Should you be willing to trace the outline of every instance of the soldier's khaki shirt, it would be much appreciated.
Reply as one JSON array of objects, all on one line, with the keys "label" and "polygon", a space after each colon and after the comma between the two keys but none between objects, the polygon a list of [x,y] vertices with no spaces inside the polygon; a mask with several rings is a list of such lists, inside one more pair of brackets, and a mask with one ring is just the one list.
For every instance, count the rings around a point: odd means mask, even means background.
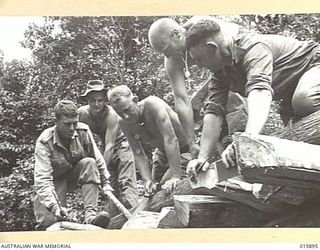
[{"label": "soldier's khaki shirt", "polygon": [[35,156],[34,183],[35,190],[41,201],[47,208],[50,208],[57,203],[53,195],[54,189],[54,179],[66,174],[76,164],[82,159],[86,157],[90,157],[95,158],[100,175],[101,183],[103,184],[107,182],[110,175],[106,167],[106,164],[101,153],[98,149],[95,143],[91,132],[88,126],[78,121],[77,127],[71,140],[69,149],[66,149],[61,142],[56,129],[56,126],[44,130],[36,141]]}]

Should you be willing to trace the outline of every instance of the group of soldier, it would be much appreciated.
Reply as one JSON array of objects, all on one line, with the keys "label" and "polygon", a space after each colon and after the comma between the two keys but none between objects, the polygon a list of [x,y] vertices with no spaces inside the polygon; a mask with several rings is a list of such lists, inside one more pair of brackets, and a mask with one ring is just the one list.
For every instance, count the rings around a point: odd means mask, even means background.
[{"label": "group of soldier", "polygon": [[[111,216],[115,216],[116,210],[110,201],[108,212],[100,210],[98,204],[99,192],[105,193],[112,191],[128,209],[137,207],[138,198],[136,169],[144,182],[145,192],[152,192],[156,181],[168,191],[175,188],[180,180],[188,174],[194,174],[198,166],[202,166],[203,171],[207,170],[214,149],[221,139],[222,129],[226,121],[227,105],[230,100],[230,91],[245,96],[248,119],[242,132],[252,134],[260,134],[267,120],[272,100],[280,100],[280,114],[285,126],[318,110],[320,106],[320,51],[319,44],[313,41],[300,41],[285,36],[249,33],[235,24],[222,21],[212,17],[195,16],[182,25],[169,18],[162,18],[152,23],[148,34],[150,45],[165,56],[164,65],[171,84],[175,99],[175,109],[156,96],[150,96],[140,101],[125,84],[106,90],[102,80],[88,80],[85,93],[81,97],[89,104],[78,108],[72,101],[62,100],[55,105],[56,125],[45,130],[36,141],[34,178],[35,193],[34,208],[38,230],[44,230],[67,215],[66,204],[66,193],[76,188],[81,188],[84,209],[84,222],[107,228]],[[186,80],[190,77],[189,68],[192,64],[209,69],[211,73],[204,110],[203,126],[199,146],[197,145],[194,130],[194,113],[199,111],[192,107],[188,94]],[[227,168],[236,165],[232,142],[221,153],[221,158]],[[141,143],[147,142],[156,148],[153,154],[151,168]],[[181,164],[187,159],[187,164]]]}]

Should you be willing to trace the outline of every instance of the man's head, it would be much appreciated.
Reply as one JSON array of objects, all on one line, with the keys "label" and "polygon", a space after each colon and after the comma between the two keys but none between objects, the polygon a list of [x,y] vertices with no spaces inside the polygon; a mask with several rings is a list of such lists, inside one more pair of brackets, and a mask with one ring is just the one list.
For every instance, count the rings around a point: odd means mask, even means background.
[{"label": "man's head", "polygon": [[78,114],[76,105],[71,101],[67,100],[60,100],[56,105],[54,109],[56,120],[56,126],[58,134],[61,139],[70,139],[73,135],[77,125],[78,119]]},{"label": "man's head", "polygon": [[108,94],[108,99],[110,104],[121,118],[127,122],[131,123],[135,123],[139,121],[139,114],[140,110],[139,109],[138,100],[137,96],[134,96],[130,89],[125,85],[120,85],[109,90],[107,96]]},{"label": "man's head", "polygon": [[177,22],[170,18],[161,18],[153,23],[149,29],[148,35],[149,41],[152,47],[158,52],[163,54],[167,57],[177,57],[184,56],[185,50],[184,45],[185,33],[185,29],[177,23]]},{"label": "man's head", "polygon": [[218,23],[212,20],[201,20],[193,25],[188,31],[186,35],[185,45],[191,56],[199,66],[207,67],[211,72],[216,72],[225,66],[231,63],[231,54],[228,47],[229,43],[228,37],[222,32]]},{"label": "man's head", "polygon": [[89,111],[92,115],[96,116],[100,114],[104,111],[105,105],[106,90],[102,81],[100,80],[89,80],[87,84],[85,93],[79,97],[86,99],[89,105]]}]

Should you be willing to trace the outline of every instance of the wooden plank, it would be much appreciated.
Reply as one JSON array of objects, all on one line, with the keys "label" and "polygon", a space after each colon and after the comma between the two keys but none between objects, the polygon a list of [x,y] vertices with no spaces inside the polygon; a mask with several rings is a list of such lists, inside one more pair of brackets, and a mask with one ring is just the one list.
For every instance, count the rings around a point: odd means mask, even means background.
[{"label": "wooden plank", "polygon": [[135,209],[134,213],[129,215],[131,216],[128,218],[124,212],[124,214],[128,219],[124,224],[122,227],[122,229],[130,228],[130,225],[134,223],[137,219],[134,217],[139,217],[138,213],[139,213],[145,209],[146,208],[149,201],[151,197],[143,197],[141,201],[139,202],[137,207]]},{"label": "wooden plank", "polygon": [[169,207],[174,205],[173,195],[178,195],[189,194],[193,191],[192,190],[190,183],[188,179],[183,179],[178,183],[176,188],[172,191],[174,192],[169,193],[164,190],[162,190],[156,193],[152,198],[148,204],[148,205],[145,210],[159,212],[164,207]]},{"label": "wooden plank", "polygon": [[295,209],[295,206],[279,202],[276,202],[269,200],[265,202],[261,199],[257,199],[252,193],[253,192],[246,191],[239,189],[235,189],[221,186],[217,186],[211,189],[203,188],[194,189],[194,193],[198,194],[200,193],[202,194],[213,195],[226,198],[244,204],[261,211],[271,214],[284,214],[291,210]]},{"label": "wooden plank", "polygon": [[101,227],[90,224],[83,224],[72,222],[65,221],[61,221],[55,223],[46,229],[46,231],[55,231],[74,230],[87,230],[85,231],[92,230],[104,230]]},{"label": "wooden plank", "polygon": [[125,227],[122,227],[123,230],[136,229],[155,229],[157,228],[161,218],[159,212],[144,211],[140,211],[136,213],[134,217],[131,218],[126,222]]},{"label": "wooden plank", "polygon": [[178,220],[177,214],[174,208],[175,207],[163,207],[160,213],[163,214],[158,226],[158,228],[166,229],[171,228],[182,228],[186,227]]},{"label": "wooden plank", "polygon": [[235,134],[234,138],[237,164],[241,172],[245,178],[251,181],[277,185],[282,185],[300,188],[307,188],[320,190],[320,158],[317,156],[320,155],[320,147],[316,145],[276,138],[271,136],[258,135],[254,136],[242,134]]},{"label": "wooden plank", "polygon": [[[281,203],[285,203],[293,205],[298,206],[302,205],[303,203],[312,199],[317,196],[317,192],[310,190],[304,189],[300,189],[289,187],[278,186],[272,185],[263,185],[258,193],[259,198],[264,200],[268,199],[272,202]],[[281,188],[281,190],[278,189]]]},{"label": "wooden plank", "polygon": [[174,195],[174,206],[178,219],[181,223],[184,226],[188,226],[190,221],[190,211],[192,210],[203,209],[211,209],[214,205],[218,204],[219,205],[214,207],[216,208],[219,206],[227,204],[234,203],[233,201],[215,196],[195,195]]},{"label": "wooden plank", "polygon": [[[186,209],[183,213],[188,215],[188,221],[184,221],[183,224],[190,228],[206,228],[229,227],[245,227],[260,226],[266,223],[273,215],[268,214],[238,202],[212,195],[183,195],[181,196],[175,196],[175,209],[178,213],[179,209]],[[199,190],[198,190],[198,192],[204,192]]]},{"label": "wooden plank", "polygon": [[[301,177],[302,178],[298,180],[299,176],[295,176],[295,178],[289,178],[292,177],[291,172],[287,171],[282,171],[284,173],[281,175],[277,175],[277,176],[265,174],[264,170],[262,169],[245,169],[241,171],[243,175],[244,175],[246,180],[250,182],[256,182],[273,185],[281,185],[289,187],[304,189],[307,189],[316,191],[320,191],[320,180],[318,181],[310,180],[306,180],[306,176],[304,176],[305,172],[301,171],[302,172]],[[269,172],[273,172],[271,168]],[[286,170],[289,170],[289,168],[286,168]]]},{"label": "wooden plank", "polygon": [[[162,190],[158,192],[148,201],[147,206],[143,210],[155,212],[160,212],[163,207],[169,207],[174,205],[173,199],[173,195],[178,194],[189,194],[193,191],[191,187],[188,179],[183,179],[178,183],[176,188],[172,193],[168,193],[164,190]],[[121,229],[127,220],[127,219],[123,214],[119,214],[111,219],[109,225],[108,224],[108,229]],[[134,213],[134,209],[132,209],[128,210],[132,213]]]}]

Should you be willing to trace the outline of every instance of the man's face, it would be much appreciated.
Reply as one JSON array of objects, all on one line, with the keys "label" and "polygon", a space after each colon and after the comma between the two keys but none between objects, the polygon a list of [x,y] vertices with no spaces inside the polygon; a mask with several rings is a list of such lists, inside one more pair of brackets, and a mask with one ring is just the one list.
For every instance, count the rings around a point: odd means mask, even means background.
[{"label": "man's face", "polygon": [[77,125],[78,119],[78,117],[70,117],[63,115],[57,120],[56,125],[58,134],[61,139],[71,139],[75,131]]},{"label": "man's face", "polygon": [[222,57],[221,52],[218,47],[216,50],[205,41],[200,41],[200,42],[190,48],[189,53],[195,62],[199,67],[204,67],[208,69],[212,72],[216,72],[218,71],[225,66],[224,61]]},{"label": "man's face", "polygon": [[161,50],[160,52],[164,54],[167,58],[174,57],[181,57],[185,56],[185,49],[184,45],[183,40],[180,36],[176,36],[172,37],[168,37],[166,41],[164,42],[164,46]]},{"label": "man's face", "polygon": [[104,111],[105,103],[105,93],[102,91],[98,92],[90,92],[88,95],[89,112],[93,115],[97,115]]},{"label": "man's face", "polygon": [[117,102],[117,104],[113,105],[113,107],[119,116],[125,121],[131,123],[137,123],[139,118],[139,107],[137,103],[138,102],[133,101],[133,98],[131,97],[121,97],[120,101]]}]

